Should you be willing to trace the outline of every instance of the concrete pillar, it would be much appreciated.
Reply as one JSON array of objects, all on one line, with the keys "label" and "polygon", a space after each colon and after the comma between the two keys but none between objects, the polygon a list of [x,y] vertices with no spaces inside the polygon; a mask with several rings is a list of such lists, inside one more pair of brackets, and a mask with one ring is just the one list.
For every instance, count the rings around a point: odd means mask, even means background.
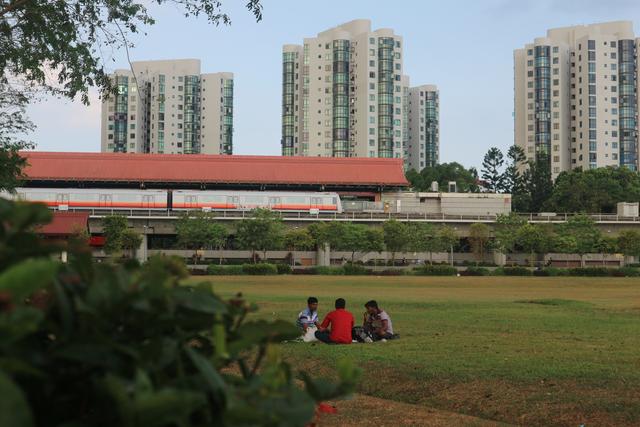
[{"label": "concrete pillar", "polygon": [[321,266],[330,266],[330,245],[326,242],[322,248],[322,246],[318,247],[316,258],[316,265]]},{"label": "concrete pillar", "polygon": [[137,260],[141,263],[147,262],[148,258],[148,241],[146,233],[141,235],[142,239],[142,240],[139,248],[135,250],[135,256]]},{"label": "concrete pillar", "polygon": [[496,265],[501,266],[505,266],[506,264],[506,256],[505,254],[498,251],[494,251],[496,252],[493,252],[493,260]]}]

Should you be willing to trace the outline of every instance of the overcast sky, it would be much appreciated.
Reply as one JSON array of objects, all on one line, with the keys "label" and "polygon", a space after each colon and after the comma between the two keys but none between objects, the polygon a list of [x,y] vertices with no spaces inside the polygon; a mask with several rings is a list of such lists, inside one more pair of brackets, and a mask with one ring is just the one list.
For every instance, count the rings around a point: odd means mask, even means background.
[{"label": "overcast sky", "polygon": [[[203,19],[183,18],[173,6],[151,9],[157,24],[148,28],[147,35],[134,38],[136,46],[130,52],[132,60],[201,58],[203,72],[229,71],[235,73],[234,154],[280,155],[281,129],[281,52],[283,44],[302,43],[304,37],[311,37],[328,28],[355,19],[371,19],[373,28],[391,28],[404,38],[404,71],[410,76],[412,85],[435,84],[439,86],[441,105],[441,162],[457,161],[469,166],[479,166],[483,155],[490,146],[505,148],[513,143],[513,50],[545,34],[548,28],[617,20],[632,20],[636,29],[636,34],[640,34],[640,2],[636,0],[455,0],[444,1],[370,0],[263,0],[265,18],[257,24],[243,6],[245,0],[225,0],[224,5],[234,21],[230,27],[213,27]],[[38,150],[57,151],[100,151],[100,101],[95,93],[89,107],[79,103],[52,99],[31,107],[30,113],[38,128],[33,138]],[[105,52],[110,69],[128,68],[125,51]]]}]

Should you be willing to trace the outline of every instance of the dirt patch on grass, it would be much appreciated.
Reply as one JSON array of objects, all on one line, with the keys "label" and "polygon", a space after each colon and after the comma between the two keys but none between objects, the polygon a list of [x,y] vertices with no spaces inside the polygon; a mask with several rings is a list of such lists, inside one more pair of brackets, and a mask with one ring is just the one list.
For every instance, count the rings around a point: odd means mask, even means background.
[{"label": "dirt patch on grass", "polygon": [[508,426],[505,424],[469,416],[430,408],[420,405],[415,405],[363,395],[356,395],[353,399],[331,403],[337,408],[337,414],[323,414],[318,425],[319,427],[340,426],[350,427],[355,426],[419,426],[429,427],[442,426],[468,426],[487,427]]}]

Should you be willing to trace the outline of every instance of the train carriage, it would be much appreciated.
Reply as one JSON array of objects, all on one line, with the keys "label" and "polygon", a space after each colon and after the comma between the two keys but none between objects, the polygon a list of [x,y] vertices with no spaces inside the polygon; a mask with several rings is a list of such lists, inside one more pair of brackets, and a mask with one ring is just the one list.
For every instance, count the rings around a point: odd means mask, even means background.
[{"label": "train carriage", "polygon": [[339,196],[335,193],[274,192],[228,191],[199,191],[177,190],[172,192],[172,210],[204,209],[211,210],[249,210],[257,208],[265,208],[280,211],[306,211],[317,210],[321,212],[343,212]]},{"label": "train carriage", "polygon": [[3,192],[2,197],[11,199],[43,203],[52,208],[63,209],[86,209],[101,208],[118,210],[142,209],[164,210],[168,208],[166,191],[158,190],[139,190],[105,189],[39,188],[16,188],[15,194]]}]

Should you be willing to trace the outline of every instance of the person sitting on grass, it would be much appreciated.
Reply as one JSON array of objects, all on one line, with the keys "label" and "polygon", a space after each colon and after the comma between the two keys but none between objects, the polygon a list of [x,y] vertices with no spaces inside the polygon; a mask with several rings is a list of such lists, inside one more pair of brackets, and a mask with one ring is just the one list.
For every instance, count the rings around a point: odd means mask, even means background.
[{"label": "person sitting on grass", "polygon": [[384,310],[380,309],[376,301],[372,300],[365,304],[366,313],[364,315],[364,321],[363,326],[364,330],[370,333],[374,341],[384,341],[395,338],[391,318]]},{"label": "person sitting on grass", "polygon": [[342,298],[338,298],[335,302],[335,310],[327,314],[315,335],[318,340],[328,344],[350,344],[352,341],[352,330],[354,326],[354,318],[352,314],[345,309],[346,305],[346,301]]},{"label": "person sitting on grass", "polygon": [[300,312],[297,319],[296,324],[305,334],[310,327],[317,327],[319,323],[318,320],[318,299],[315,297],[309,297],[307,300],[307,306],[304,310]]}]

